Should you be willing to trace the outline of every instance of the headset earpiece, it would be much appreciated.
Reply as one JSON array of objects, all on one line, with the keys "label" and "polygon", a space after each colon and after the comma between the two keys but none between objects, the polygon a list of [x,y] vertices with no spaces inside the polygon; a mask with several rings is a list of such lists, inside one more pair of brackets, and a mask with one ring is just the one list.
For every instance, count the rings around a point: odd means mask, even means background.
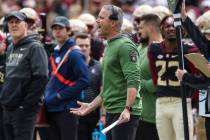
[{"label": "headset earpiece", "polygon": [[112,5],[112,13],[109,17],[109,19],[114,20],[118,20],[118,13],[115,7]]}]

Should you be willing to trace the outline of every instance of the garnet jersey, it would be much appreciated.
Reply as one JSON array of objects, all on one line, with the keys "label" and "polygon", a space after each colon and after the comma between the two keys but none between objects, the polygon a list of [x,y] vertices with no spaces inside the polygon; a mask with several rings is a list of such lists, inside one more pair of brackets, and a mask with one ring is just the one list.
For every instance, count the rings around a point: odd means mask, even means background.
[{"label": "garnet jersey", "polygon": [[[158,97],[181,97],[180,90],[180,83],[176,76],[175,75],[176,70],[179,68],[179,63],[178,59],[177,48],[176,48],[171,52],[166,52],[165,49],[165,43],[164,41],[160,43],[154,43],[149,47],[148,54],[149,59],[150,69],[152,75],[152,79],[154,84],[157,85],[157,90],[156,92]],[[198,49],[191,44],[183,44],[183,50],[184,54],[198,52]],[[184,68],[190,73],[195,71],[195,69],[190,62],[185,59],[184,60]],[[187,88],[187,93],[189,93],[189,88]],[[191,95],[186,95],[189,96]]]}]

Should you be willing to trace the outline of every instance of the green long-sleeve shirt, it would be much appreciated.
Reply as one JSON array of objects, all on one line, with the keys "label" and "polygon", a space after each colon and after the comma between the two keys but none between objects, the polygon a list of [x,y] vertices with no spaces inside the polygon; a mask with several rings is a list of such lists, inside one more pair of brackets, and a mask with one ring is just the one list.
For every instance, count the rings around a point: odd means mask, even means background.
[{"label": "green long-sleeve shirt", "polygon": [[[140,82],[139,65],[139,56],[138,51],[136,45],[127,38],[126,37],[118,36],[108,41],[105,49],[104,54],[102,65],[103,75],[103,89],[101,94],[100,94],[103,100],[103,103],[105,108],[108,113],[121,113],[124,109],[126,104],[127,94],[127,89],[130,88],[136,88],[138,92]],[[140,97],[138,93],[135,102],[132,107],[132,110],[131,114],[136,115],[140,115],[141,111],[141,106]]]},{"label": "green long-sleeve shirt", "polygon": [[140,59],[140,95],[142,98],[142,105],[143,109],[142,110],[141,117],[143,120],[144,121],[152,123],[155,123],[155,108],[156,98],[155,91],[156,89],[151,78],[151,74],[150,73],[148,60],[147,53],[148,48],[144,46],[141,46],[137,49],[139,49]]}]

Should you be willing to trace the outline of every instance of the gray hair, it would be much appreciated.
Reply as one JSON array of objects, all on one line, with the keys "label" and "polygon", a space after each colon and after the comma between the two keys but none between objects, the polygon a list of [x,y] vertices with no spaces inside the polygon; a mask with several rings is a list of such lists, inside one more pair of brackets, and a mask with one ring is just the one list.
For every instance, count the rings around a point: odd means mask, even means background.
[{"label": "gray hair", "polygon": [[[114,5],[104,5],[103,8],[109,11],[111,12],[109,13],[111,13],[109,18],[116,21],[118,24],[117,23],[118,27],[118,31],[122,30],[121,29],[121,28],[123,21],[123,12],[121,8]],[[110,17],[115,16],[116,18],[117,19],[113,19]]]}]

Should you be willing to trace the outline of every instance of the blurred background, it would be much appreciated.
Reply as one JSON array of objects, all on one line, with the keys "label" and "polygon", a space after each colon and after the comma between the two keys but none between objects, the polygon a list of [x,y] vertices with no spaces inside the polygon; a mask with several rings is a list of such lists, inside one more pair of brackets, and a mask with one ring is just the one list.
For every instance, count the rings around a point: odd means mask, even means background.
[{"label": "blurred background", "polygon": [[[89,13],[97,17],[97,15],[99,11],[104,4],[114,4],[122,8],[124,12],[124,17],[128,19],[129,21],[132,17],[132,14],[136,7],[137,7],[142,4],[147,4],[153,6],[161,5],[163,6],[167,6],[167,0],[0,0],[0,18],[11,11],[18,10],[24,7],[28,7],[32,8],[38,12],[38,13],[42,13],[43,12],[47,14],[47,23],[50,24],[53,18],[58,15],[62,15],[67,17],[70,19],[76,19],[80,14],[85,13]],[[190,16],[195,19],[210,8],[210,0],[186,0],[187,10],[188,11]]]}]

